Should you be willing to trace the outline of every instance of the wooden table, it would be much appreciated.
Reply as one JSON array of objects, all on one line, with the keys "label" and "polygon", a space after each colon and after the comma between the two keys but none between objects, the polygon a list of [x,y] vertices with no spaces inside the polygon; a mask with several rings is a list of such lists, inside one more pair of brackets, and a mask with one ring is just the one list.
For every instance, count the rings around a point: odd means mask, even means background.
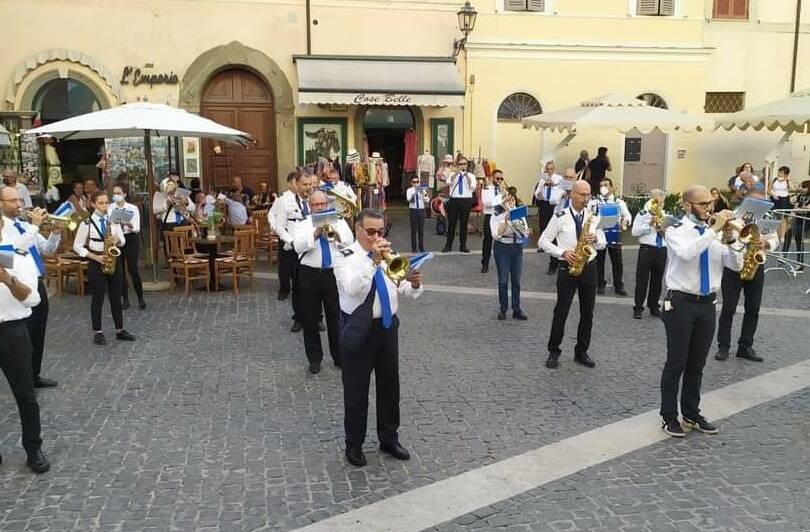
[{"label": "wooden table", "polygon": [[209,287],[211,291],[215,291],[215,261],[220,250],[222,244],[234,244],[235,238],[229,235],[219,235],[213,239],[202,237],[192,238],[191,240],[195,245],[196,249],[203,253],[208,253],[209,269]]}]

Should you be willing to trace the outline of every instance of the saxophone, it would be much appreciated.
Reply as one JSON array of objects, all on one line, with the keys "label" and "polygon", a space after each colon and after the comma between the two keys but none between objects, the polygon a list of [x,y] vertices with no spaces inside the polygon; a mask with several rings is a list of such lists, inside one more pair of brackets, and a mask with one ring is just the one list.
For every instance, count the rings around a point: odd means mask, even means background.
[{"label": "saxophone", "polygon": [[575,259],[574,263],[569,265],[568,270],[569,275],[576,277],[580,276],[591,257],[596,254],[595,248],[585,241],[585,236],[589,234],[593,216],[588,216],[584,223],[574,251]]},{"label": "saxophone", "polygon": [[760,234],[759,227],[754,223],[749,223],[743,227],[740,233],[739,239],[746,244],[746,249],[741,270],[740,271],[740,277],[742,281],[751,281],[755,276],[759,267],[766,262],[766,255],[760,248]]},{"label": "saxophone", "polygon": [[117,262],[117,258],[121,255],[121,251],[116,244],[116,239],[112,232],[112,223],[109,223],[106,228],[104,236],[104,243],[102,272],[106,275],[112,275],[115,273]]}]

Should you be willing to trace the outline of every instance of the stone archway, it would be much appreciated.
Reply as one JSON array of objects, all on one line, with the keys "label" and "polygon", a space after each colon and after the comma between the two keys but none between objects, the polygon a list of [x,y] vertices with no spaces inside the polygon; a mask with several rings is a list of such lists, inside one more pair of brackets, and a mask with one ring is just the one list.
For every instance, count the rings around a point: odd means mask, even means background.
[{"label": "stone archway", "polygon": [[277,177],[277,189],[284,190],[286,185],[281,182],[282,178],[295,167],[294,148],[294,113],[295,107],[292,87],[289,81],[277,63],[263,52],[246,46],[237,41],[213,48],[200,55],[187,69],[181,82],[179,98],[179,106],[191,112],[199,113],[203,92],[210,79],[221,71],[232,68],[244,68],[252,71],[261,78],[271,89],[273,98],[275,115],[277,167],[275,172]]}]

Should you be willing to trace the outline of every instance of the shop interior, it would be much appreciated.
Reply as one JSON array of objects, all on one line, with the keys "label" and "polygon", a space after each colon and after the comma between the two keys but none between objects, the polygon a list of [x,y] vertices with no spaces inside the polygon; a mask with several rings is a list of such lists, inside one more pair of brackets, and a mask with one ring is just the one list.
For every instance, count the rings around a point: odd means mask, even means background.
[{"label": "shop interior", "polygon": [[[403,164],[405,159],[406,141],[406,132],[413,131],[415,122],[410,108],[374,107],[366,110],[363,123],[365,137],[368,143],[368,153],[379,152],[388,165],[389,179],[390,184],[386,189],[386,197],[389,202],[393,200],[400,200],[404,198],[403,178]],[[415,141],[415,136],[411,134],[412,142]]]}]

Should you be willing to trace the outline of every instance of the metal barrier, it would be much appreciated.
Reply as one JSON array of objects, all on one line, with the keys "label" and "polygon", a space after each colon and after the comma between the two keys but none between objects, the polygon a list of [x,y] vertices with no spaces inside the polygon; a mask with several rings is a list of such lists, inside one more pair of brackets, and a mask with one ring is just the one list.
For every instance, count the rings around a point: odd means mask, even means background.
[{"label": "metal barrier", "polygon": [[[810,267],[810,251],[804,251],[804,239],[810,227],[810,212],[804,209],[774,209],[772,212],[775,218],[782,220],[782,224],[778,232],[780,243],[780,250],[770,250],[767,254],[776,260],[777,265],[765,269],[765,273],[772,271],[782,271],[790,277],[795,278],[806,269]],[[795,251],[790,251],[791,246],[796,247]],[[805,296],[810,292],[810,287],[805,292]]]}]

